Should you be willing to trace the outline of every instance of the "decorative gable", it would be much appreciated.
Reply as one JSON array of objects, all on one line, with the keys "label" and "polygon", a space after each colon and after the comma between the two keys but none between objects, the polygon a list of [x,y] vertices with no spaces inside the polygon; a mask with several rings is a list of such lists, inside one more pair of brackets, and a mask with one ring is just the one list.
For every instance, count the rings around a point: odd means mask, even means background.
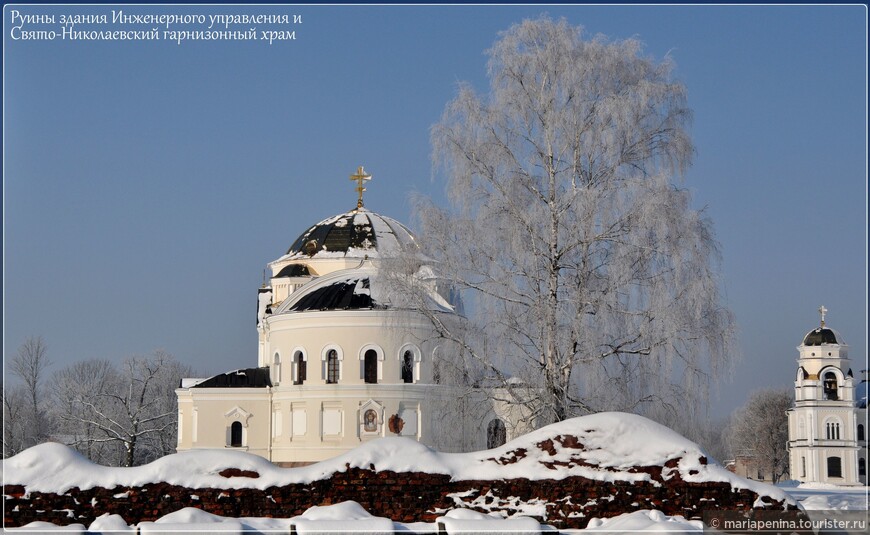
[{"label": "decorative gable", "polygon": [[248,419],[253,415],[240,407],[236,406],[225,413],[225,418],[229,421],[237,421],[241,422],[244,427],[248,427]]}]

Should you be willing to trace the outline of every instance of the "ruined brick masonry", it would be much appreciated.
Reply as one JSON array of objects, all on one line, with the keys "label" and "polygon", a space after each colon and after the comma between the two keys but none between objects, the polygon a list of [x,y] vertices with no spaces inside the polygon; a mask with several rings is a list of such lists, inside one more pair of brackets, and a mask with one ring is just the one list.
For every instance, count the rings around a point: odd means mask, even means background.
[{"label": "ruined brick masonry", "polygon": [[[609,483],[575,476],[560,480],[511,479],[488,481],[450,481],[450,476],[414,472],[402,473],[351,468],[320,481],[264,489],[239,488],[234,490],[203,488],[192,489],[161,483],[135,487],[72,489],[62,494],[30,492],[22,485],[5,485],[5,526],[14,527],[38,520],[63,525],[78,523],[86,525],[105,513],[119,514],[130,524],[153,520],[184,507],[194,507],[225,517],[291,517],[302,513],[311,506],[332,504],[349,500],[357,501],[372,514],[401,522],[432,521],[447,509],[465,507],[485,512],[498,511],[513,514],[526,504],[546,507],[546,517],[537,519],[558,528],[583,528],[592,517],[604,518],[642,509],[658,509],[669,515],[682,515],[688,518],[699,518],[704,509],[750,510],[759,496],[746,489],[732,489],[728,483],[716,482],[695,483],[683,482],[675,470],[667,480],[662,478],[663,467],[651,466],[632,469],[650,474],[651,482],[637,483],[621,482]],[[242,481],[259,476],[256,472],[228,469],[220,475]],[[761,501],[780,509],[784,504],[762,496]],[[672,459],[663,468],[674,468],[678,461]]]}]

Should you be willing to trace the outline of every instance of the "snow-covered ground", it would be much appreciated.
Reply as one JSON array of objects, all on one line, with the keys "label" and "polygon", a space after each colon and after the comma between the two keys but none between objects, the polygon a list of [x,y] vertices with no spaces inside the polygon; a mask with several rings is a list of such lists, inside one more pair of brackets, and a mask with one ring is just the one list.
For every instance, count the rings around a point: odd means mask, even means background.
[{"label": "snow-covered ground", "polygon": [[800,502],[805,509],[810,511],[817,510],[868,510],[868,487],[847,487],[819,484],[803,484],[796,486],[782,486],[781,488]]},{"label": "snow-covered ground", "polygon": [[[119,515],[104,515],[87,527],[80,524],[62,527],[42,522],[33,523],[21,528],[10,528],[8,532],[51,533],[138,533],[142,534],[213,533],[221,535],[267,533],[291,533],[291,528],[300,535],[308,534],[345,533],[363,532],[372,535],[400,533],[436,534],[440,533],[468,535],[482,533],[496,534],[501,533],[521,534],[556,533],[555,529],[528,518],[504,519],[465,509],[450,511],[434,523],[396,523],[388,519],[371,516],[357,502],[345,502],[335,505],[309,508],[303,515],[287,519],[261,518],[230,519],[218,516],[193,508],[182,509],[152,522],[143,522],[129,527]],[[647,510],[630,513],[608,519],[592,519],[587,530],[562,530],[561,533],[602,532],[610,533],[655,532],[701,532],[704,525],[699,521],[688,521],[679,516],[672,517],[655,510]]]},{"label": "snow-covered ground", "polygon": [[[167,535],[177,533],[214,533],[222,535],[268,533],[291,533],[291,527],[300,535],[311,533],[341,533],[364,532],[370,534],[410,533],[429,534],[445,533],[469,535],[473,533],[556,533],[555,529],[529,518],[518,517],[506,519],[465,509],[452,510],[432,523],[400,523],[371,515],[355,502],[344,502],[335,505],[310,508],[300,516],[285,519],[271,518],[225,518],[193,508],[186,508],[167,515],[153,522],[144,522],[130,526],[119,515],[104,515],[87,527],[80,524],[62,527],[43,522],[37,522],[21,528],[6,528],[9,533],[79,533],[84,534],[131,533]],[[610,535],[643,532],[687,533],[703,531],[703,522],[696,520],[687,520],[680,516],[668,516],[656,510],[643,510],[607,519],[592,519],[585,530],[562,530],[561,533],[606,533]],[[867,487],[800,486],[784,488],[809,510],[867,510]]]}]

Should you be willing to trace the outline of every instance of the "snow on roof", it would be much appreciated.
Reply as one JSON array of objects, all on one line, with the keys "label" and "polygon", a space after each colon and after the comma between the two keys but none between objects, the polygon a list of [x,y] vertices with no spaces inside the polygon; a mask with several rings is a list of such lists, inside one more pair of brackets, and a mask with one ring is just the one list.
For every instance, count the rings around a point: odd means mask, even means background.
[{"label": "snow on roof", "polygon": [[180,384],[180,388],[189,388],[209,379],[207,378],[182,378]]},{"label": "snow on roof", "polygon": [[808,332],[803,339],[802,345],[807,346],[836,345],[847,345],[838,331],[827,327],[819,327]]},{"label": "snow on roof", "polygon": [[275,262],[292,259],[357,257],[362,258],[366,256],[372,258],[396,256],[408,247],[417,248],[416,242],[410,231],[399,222],[393,219],[362,208],[358,208],[349,212],[332,216],[312,226],[295,240],[284,256],[278,258]]},{"label": "snow on roof", "polygon": [[[395,308],[400,309],[414,308],[416,303],[400,290],[389,284],[380,269],[370,264],[363,263],[363,267],[359,267],[337,271],[314,279],[297,290],[274,311],[275,315],[287,313],[313,311],[375,309]],[[429,285],[426,285],[427,305],[431,310],[452,313],[454,308]]]},{"label": "snow on roof", "polygon": [[[197,450],[170,455],[140,467],[112,468],[95,465],[70,448],[56,443],[40,444],[2,462],[5,484],[24,484],[29,491],[63,492],[75,486],[81,488],[127,486],[141,486],[148,483],[161,482],[193,488],[264,488],[317,481],[351,468],[373,469],[377,471],[420,472],[449,475],[453,480],[479,480],[524,478],[539,480],[579,476],[600,481],[652,481],[650,474],[634,468],[646,466],[662,466],[669,461],[679,460],[674,469],[664,468],[663,479],[673,477],[675,470],[685,482],[724,482],[794,505],[796,501],[779,488],[741,478],[715,463],[702,460],[705,455],[699,446],[666,427],[639,416],[623,413],[599,413],[553,424],[532,432],[495,449],[468,453],[439,453],[409,438],[383,438],[366,443],[347,453],[306,467],[281,468],[258,456],[231,450]],[[256,471],[260,478],[225,478],[218,473],[227,468]]]}]

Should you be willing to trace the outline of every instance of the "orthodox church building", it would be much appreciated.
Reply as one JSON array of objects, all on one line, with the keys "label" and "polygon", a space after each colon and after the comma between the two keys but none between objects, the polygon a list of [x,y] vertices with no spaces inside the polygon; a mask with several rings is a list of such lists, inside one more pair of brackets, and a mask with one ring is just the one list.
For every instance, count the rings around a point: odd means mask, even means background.
[{"label": "orthodox church building", "polygon": [[272,277],[259,289],[257,319],[258,344],[256,367],[231,371],[206,379],[185,379],[178,390],[178,450],[232,448],[254,453],[281,465],[305,464],[333,457],[376,437],[405,436],[447,452],[492,447],[529,430],[508,423],[491,404],[461,401],[439,375],[440,362],[453,348],[435,336],[430,317],[461,318],[461,304],[426,265],[417,272],[426,292],[427,315],[394,299],[384,280],[383,261],[408,253],[419,255],[414,236],[401,222],[365,209],[363,202],[364,183],[371,178],[361,166],[350,179],[357,182],[358,201],[355,209],[323,220],[302,232],[285,253],[267,265]]},{"label": "orthodox church building", "polygon": [[826,326],[825,317],[827,309],[820,307],[821,325],[807,333],[797,349],[799,354],[795,385],[795,406],[788,411],[790,477],[803,483],[822,483],[842,485],[867,485],[866,379],[857,385],[848,355],[848,346],[838,332]]}]

